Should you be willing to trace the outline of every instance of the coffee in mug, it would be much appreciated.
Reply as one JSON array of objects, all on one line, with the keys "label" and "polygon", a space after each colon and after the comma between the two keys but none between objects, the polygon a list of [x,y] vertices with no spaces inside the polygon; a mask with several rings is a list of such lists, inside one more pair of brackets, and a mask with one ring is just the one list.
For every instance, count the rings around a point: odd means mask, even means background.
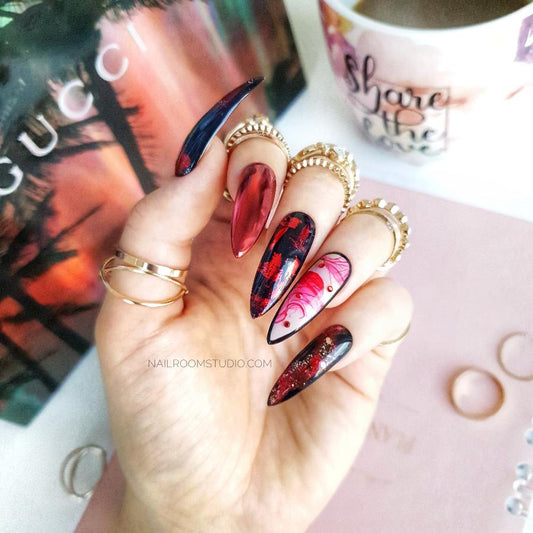
[{"label": "coffee in mug", "polygon": [[472,25],[487,22],[509,14],[527,5],[530,0],[504,0],[500,1],[474,0],[449,0],[445,1],[431,0],[403,0],[399,2],[395,0],[361,0],[353,6],[354,11],[381,22],[407,27],[420,28],[451,28]]}]

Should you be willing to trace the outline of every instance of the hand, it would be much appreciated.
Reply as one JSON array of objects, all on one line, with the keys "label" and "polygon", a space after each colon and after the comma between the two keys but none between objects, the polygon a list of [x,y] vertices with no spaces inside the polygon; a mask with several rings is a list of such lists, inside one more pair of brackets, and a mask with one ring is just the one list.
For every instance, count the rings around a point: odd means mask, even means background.
[{"label": "hand", "polygon": [[[234,199],[244,178],[242,172],[249,163],[262,163],[273,169],[279,198],[287,163],[279,147],[265,139],[251,139],[237,146],[228,160],[222,143],[216,138],[195,169],[185,177],[172,179],[137,204],[129,218],[119,245],[122,250],[157,264],[190,269],[186,282],[190,294],[170,306],[153,309],[130,305],[108,294],[97,322],[97,344],[108,402],[112,433],[127,486],[123,507],[116,526],[122,531],[232,532],[303,532],[330,499],[350,467],[363,443],[395,346],[377,346],[383,341],[399,337],[409,324],[412,308],[409,294],[390,279],[375,276],[376,269],[389,257],[393,242],[389,229],[377,216],[354,216],[335,226],[343,200],[343,186],[325,169],[306,169],[298,173],[282,195],[269,227],[245,256],[236,260],[230,247],[230,224],[233,204],[221,199],[226,185]],[[285,215],[297,212],[306,214],[314,221],[315,234],[302,273],[326,253],[337,252],[350,260],[352,272],[326,310],[285,341],[270,345],[265,340],[274,311],[253,320],[250,315],[250,290],[263,252]],[[335,367],[303,392],[276,406],[266,405],[274,382],[298,352],[329,326],[338,324],[350,332],[354,344]],[[113,273],[113,287],[144,300],[167,299],[177,288],[149,276],[119,271]],[[217,359],[223,364],[226,359],[251,361],[257,367],[227,368],[201,366],[200,362]],[[272,404],[284,398],[281,385],[270,399]],[[234,237],[234,249],[244,246],[243,235]],[[153,365],[163,360],[170,368]]]}]

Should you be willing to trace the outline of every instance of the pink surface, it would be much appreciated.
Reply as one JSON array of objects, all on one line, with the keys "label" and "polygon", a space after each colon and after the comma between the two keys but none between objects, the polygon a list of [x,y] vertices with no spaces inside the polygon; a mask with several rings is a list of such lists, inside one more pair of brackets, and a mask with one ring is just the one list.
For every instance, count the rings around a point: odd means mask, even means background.
[{"label": "pink surface", "polygon": [[[519,533],[524,522],[508,514],[503,502],[512,492],[515,465],[522,460],[531,460],[531,451],[523,437],[533,414],[533,382],[520,382],[509,377],[500,370],[496,358],[498,346],[503,337],[514,331],[533,331],[533,285],[531,281],[533,258],[533,224],[408,191],[363,180],[358,199],[382,196],[397,203],[408,216],[413,230],[410,247],[391,275],[410,289],[415,301],[415,313],[410,334],[398,353],[386,382],[375,419],[363,449],[341,488],[308,533],[366,533]],[[495,416],[483,421],[468,420],[457,415],[447,399],[449,379],[459,368],[474,365],[492,371],[501,380],[506,392],[505,405]]]},{"label": "pink surface", "polygon": [[[503,503],[511,493],[515,464],[531,458],[531,448],[526,445],[523,435],[531,421],[533,382],[515,381],[500,370],[496,358],[499,342],[511,332],[533,330],[533,286],[531,279],[533,224],[370,181],[364,179],[358,197],[371,199],[379,195],[396,202],[408,216],[413,230],[411,247],[391,275],[412,290],[416,307],[411,332],[399,352],[388,377],[376,416],[362,451],[343,484],[326,509],[311,528],[308,533],[451,533],[519,533],[524,522],[507,514]],[[506,401],[500,412],[485,421],[468,420],[457,415],[447,399],[449,379],[459,368],[474,365],[491,371],[501,380],[506,392]],[[116,504],[123,485],[120,473],[115,464],[109,470],[80,523],[78,532],[103,531],[103,524]]]}]

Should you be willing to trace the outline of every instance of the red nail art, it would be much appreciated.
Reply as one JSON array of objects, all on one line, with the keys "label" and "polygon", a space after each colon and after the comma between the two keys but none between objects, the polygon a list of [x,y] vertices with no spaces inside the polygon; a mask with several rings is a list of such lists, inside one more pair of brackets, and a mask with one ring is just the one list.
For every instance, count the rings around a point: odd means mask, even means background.
[{"label": "red nail art", "polygon": [[186,138],[181,149],[175,164],[175,175],[179,177],[187,174],[193,170],[199,161],[210,142],[220,128],[239,104],[257,85],[263,81],[264,77],[257,77],[249,80],[227,94],[220,100],[206,113],[202,117],[196,124]]},{"label": "red nail art", "polygon": [[302,266],[314,240],[315,232],[315,224],[310,216],[301,212],[294,212],[285,216],[279,224],[264,253],[256,274],[252,289],[250,304],[251,317],[256,318],[264,314],[276,303],[293,281]]},{"label": "red nail art", "polygon": [[304,274],[284,300],[272,322],[267,337],[267,343],[273,344],[284,340],[300,330],[321,312],[329,303],[345,284],[351,273],[350,261],[341,253],[328,253],[323,256]]},{"label": "red nail art", "polygon": [[276,382],[271,391],[267,402],[269,406],[276,405],[289,399],[305,389],[329,370],[347,354],[353,343],[352,335],[346,328],[340,325],[332,325],[314,339],[292,360]]},{"label": "red nail art", "polygon": [[253,247],[262,231],[270,213],[274,201],[276,186],[276,179],[273,170],[267,165],[260,163],[251,163],[241,171],[241,184],[236,195],[231,228],[231,239],[233,254],[238,258],[242,257]]}]

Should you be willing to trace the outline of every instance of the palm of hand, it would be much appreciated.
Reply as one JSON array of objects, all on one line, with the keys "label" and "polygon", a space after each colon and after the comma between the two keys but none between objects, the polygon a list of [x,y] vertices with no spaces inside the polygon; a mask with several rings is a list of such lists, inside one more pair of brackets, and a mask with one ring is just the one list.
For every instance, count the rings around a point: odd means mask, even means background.
[{"label": "palm of hand", "polygon": [[[247,256],[239,260],[233,258],[229,245],[229,205],[222,204],[202,234],[194,241],[185,310],[179,317],[167,320],[155,330],[143,319],[118,322],[109,333],[114,338],[103,343],[108,350],[115,346],[125,354],[119,363],[104,371],[114,437],[128,485],[136,487],[136,498],[166,516],[178,516],[180,521],[215,522],[222,516],[232,531],[300,531],[309,525],[309,521],[331,496],[354,459],[361,445],[374,409],[378,388],[375,384],[386,372],[389,363],[372,353],[338,372],[331,373],[313,385],[313,389],[275,407],[267,407],[266,400],[274,381],[286,365],[311,338],[305,329],[281,344],[269,346],[265,339],[272,312],[257,320],[250,319],[249,300],[251,283],[266,241],[264,237]],[[257,361],[264,367],[222,368],[213,366],[228,359]],[[160,361],[170,367],[152,367]],[[200,367],[197,361],[207,361]]]}]

